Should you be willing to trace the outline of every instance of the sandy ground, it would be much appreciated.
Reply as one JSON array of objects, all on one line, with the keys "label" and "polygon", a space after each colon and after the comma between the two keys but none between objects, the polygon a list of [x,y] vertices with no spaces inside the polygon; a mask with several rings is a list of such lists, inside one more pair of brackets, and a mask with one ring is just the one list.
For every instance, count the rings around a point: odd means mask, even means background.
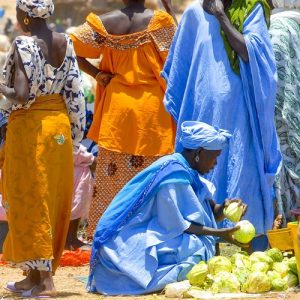
[{"label": "sandy ground", "polygon": [[[76,277],[84,276],[88,274],[88,266],[77,268],[69,267],[59,268],[57,272],[55,277],[55,281],[56,287],[59,293],[58,297],[55,299],[68,299],[72,300],[87,299],[101,299],[114,300],[118,299],[127,300],[163,300],[166,298],[161,295],[152,295],[137,297],[105,297],[101,295],[91,294],[87,293],[85,289],[85,285],[77,280],[76,281]],[[21,299],[18,295],[14,295],[6,291],[3,287],[7,281],[13,281],[22,279],[22,274],[18,269],[14,269],[6,267],[0,267],[0,300],[5,299]],[[280,293],[276,295],[268,295],[253,299],[268,300],[275,300],[279,299],[292,300],[300,300],[300,293]]]}]

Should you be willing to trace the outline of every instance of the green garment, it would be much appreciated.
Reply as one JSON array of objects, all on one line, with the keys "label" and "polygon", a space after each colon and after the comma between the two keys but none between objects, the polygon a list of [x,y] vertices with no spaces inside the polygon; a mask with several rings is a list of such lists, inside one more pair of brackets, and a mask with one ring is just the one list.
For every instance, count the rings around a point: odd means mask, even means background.
[{"label": "green garment", "polygon": [[[232,25],[242,34],[244,23],[253,10],[255,6],[259,3],[261,4],[264,10],[264,14],[268,28],[270,24],[270,17],[271,11],[269,6],[266,0],[233,0],[231,5],[226,11],[226,15],[227,15]],[[240,73],[238,55],[236,51],[232,48],[223,30],[221,32],[224,41],[224,45],[231,65],[234,72],[238,74]]]}]

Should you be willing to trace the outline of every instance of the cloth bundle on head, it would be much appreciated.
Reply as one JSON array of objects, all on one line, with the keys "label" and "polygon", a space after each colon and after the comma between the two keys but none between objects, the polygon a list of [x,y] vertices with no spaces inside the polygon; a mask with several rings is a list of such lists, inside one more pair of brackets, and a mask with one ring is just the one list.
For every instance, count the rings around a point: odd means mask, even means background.
[{"label": "cloth bundle on head", "polygon": [[36,18],[41,18],[45,19],[50,17],[53,14],[54,10],[54,5],[52,0],[17,0],[16,3],[17,8],[21,9],[22,10],[27,13],[29,17]]},{"label": "cloth bundle on head", "polygon": [[182,145],[185,149],[196,149],[203,148],[207,150],[222,150],[227,144],[232,135],[228,131],[216,128],[207,124],[202,122],[192,121],[184,121],[181,126],[182,132],[180,141]]}]

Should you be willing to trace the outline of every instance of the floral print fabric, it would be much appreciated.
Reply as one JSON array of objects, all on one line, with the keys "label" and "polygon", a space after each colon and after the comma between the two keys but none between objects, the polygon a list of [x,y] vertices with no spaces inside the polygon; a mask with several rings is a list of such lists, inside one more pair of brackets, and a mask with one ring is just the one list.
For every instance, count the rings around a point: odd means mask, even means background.
[{"label": "floral print fabric", "polygon": [[11,264],[12,267],[20,268],[22,270],[26,272],[32,270],[45,271],[49,272],[52,271],[52,264],[51,260],[34,260],[30,261],[27,261],[23,263]]},{"label": "floral print fabric", "polygon": [[270,31],[273,47],[275,54],[278,73],[278,85],[276,105],[275,118],[277,130],[283,157],[283,166],[280,173],[277,178],[275,187],[277,203],[276,212],[284,216],[284,222],[292,220],[291,209],[300,207],[300,24],[291,18],[281,17],[277,17],[272,20]]},{"label": "floral print fabric", "polygon": [[66,55],[62,64],[59,68],[55,68],[47,62],[40,47],[32,37],[21,36],[16,38],[8,55],[4,68],[5,83],[9,86],[13,86],[14,64],[14,59],[17,50],[22,60],[27,76],[29,83],[30,95],[28,101],[25,105],[17,104],[13,104],[8,100],[0,102],[0,109],[7,117],[13,110],[24,109],[28,109],[35,100],[36,97],[54,94],[61,94],[64,98],[71,124],[73,143],[74,146],[79,147],[79,144],[82,139],[85,125],[85,103],[80,72],[76,59],[76,55],[74,51],[72,40],[66,35],[67,43]]}]

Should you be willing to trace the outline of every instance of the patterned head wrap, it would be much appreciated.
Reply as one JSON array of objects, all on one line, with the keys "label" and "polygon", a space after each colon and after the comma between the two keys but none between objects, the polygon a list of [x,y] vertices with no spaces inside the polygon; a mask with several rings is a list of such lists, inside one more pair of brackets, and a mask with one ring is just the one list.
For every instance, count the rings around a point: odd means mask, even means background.
[{"label": "patterned head wrap", "polygon": [[228,131],[216,128],[202,122],[190,121],[183,122],[181,127],[182,133],[180,141],[182,145],[185,149],[196,149],[203,148],[207,150],[222,150],[227,144],[232,135]]},{"label": "patterned head wrap", "polygon": [[54,5],[52,0],[17,0],[16,3],[17,8],[18,8],[27,13],[29,17],[36,18],[41,18],[45,19],[50,17],[53,14],[54,10]]}]

